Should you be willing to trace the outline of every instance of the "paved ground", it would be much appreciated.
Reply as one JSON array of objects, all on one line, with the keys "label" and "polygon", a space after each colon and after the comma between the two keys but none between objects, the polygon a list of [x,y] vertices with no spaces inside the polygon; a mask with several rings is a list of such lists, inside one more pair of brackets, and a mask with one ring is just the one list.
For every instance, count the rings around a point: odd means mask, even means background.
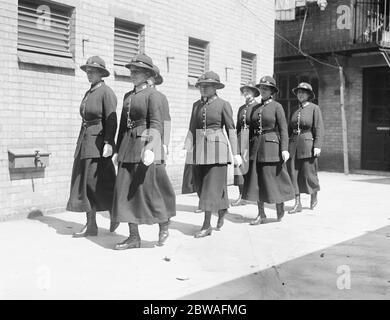
[{"label": "paved ground", "polygon": [[[143,241],[141,249],[120,252],[112,250],[113,246],[127,237],[127,226],[122,224],[115,234],[110,234],[107,229],[109,224],[106,214],[98,217],[100,237],[84,239],[72,239],[71,234],[82,227],[85,215],[74,213],[64,213],[27,220],[11,221],[0,223],[0,298],[5,299],[253,299],[351,299],[355,298],[372,299],[390,299],[390,181],[390,177],[355,175],[345,176],[341,174],[321,172],[320,177],[322,190],[319,195],[319,204],[315,211],[308,210],[309,196],[303,196],[305,212],[294,216],[287,215],[281,223],[273,223],[276,213],[273,206],[267,206],[266,211],[271,220],[269,224],[253,227],[248,225],[249,219],[256,217],[256,206],[250,205],[231,209],[223,230],[203,239],[193,239],[193,233],[198,230],[202,222],[203,214],[192,213],[198,204],[196,195],[177,196],[178,211],[171,226],[171,236],[166,246],[161,248],[155,246],[158,230],[158,226],[140,226]],[[229,190],[231,199],[237,198],[237,190],[232,186]],[[215,224],[217,219],[215,215],[211,223]],[[294,203],[289,202],[286,209]]]}]

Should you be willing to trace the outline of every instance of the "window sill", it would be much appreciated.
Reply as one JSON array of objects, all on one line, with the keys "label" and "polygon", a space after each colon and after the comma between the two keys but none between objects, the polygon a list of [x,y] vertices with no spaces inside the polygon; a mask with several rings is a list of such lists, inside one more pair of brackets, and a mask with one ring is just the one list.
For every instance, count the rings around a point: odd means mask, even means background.
[{"label": "window sill", "polygon": [[18,51],[18,59],[19,63],[26,64],[35,65],[46,66],[64,69],[68,69],[75,70],[76,65],[73,59],[64,57],[59,57],[42,54],[22,51]]}]

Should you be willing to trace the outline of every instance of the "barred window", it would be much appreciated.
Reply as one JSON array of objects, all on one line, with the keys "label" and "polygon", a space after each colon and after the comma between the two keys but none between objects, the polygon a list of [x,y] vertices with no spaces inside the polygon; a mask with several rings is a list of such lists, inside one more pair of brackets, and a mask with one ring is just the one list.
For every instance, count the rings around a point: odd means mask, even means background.
[{"label": "barred window", "polygon": [[119,19],[115,19],[114,42],[114,65],[122,67],[129,63],[134,56],[142,52],[143,52],[143,40],[144,26],[124,21]]},{"label": "barred window", "polygon": [[249,53],[245,52],[242,52],[241,57],[241,85],[244,85],[250,81],[256,81],[256,55],[254,54]]},{"label": "barred window", "polygon": [[200,76],[208,70],[208,42],[203,41],[192,38],[189,38],[188,64],[188,75],[190,84],[197,80]]},{"label": "barred window", "polygon": [[71,18],[73,11],[72,7],[46,1],[19,0],[18,5],[18,51],[43,54],[60,57],[72,58],[72,54],[70,49],[71,35]]}]

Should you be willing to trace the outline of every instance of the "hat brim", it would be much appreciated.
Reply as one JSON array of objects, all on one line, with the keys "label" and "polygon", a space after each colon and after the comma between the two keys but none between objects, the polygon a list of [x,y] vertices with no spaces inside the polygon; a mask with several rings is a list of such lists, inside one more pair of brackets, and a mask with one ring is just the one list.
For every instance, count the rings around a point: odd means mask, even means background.
[{"label": "hat brim", "polygon": [[245,85],[241,87],[240,90],[242,94],[244,89],[248,89],[252,90],[255,94],[254,97],[256,97],[260,96],[260,92],[258,88],[254,86]]},{"label": "hat brim", "polygon": [[160,74],[156,74],[155,79],[155,85],[160,85],[162,84],[164,80],[162,76]]},{"label": "hat brim", "polygon": [[126,68],[130,69],[131,66],[133,66],[144,69],[150,70],[154,72],[155,75],[156,73],[152,66],[150,66],[144,63],[138,62],[132,62],[130,63],[125,65]]},{"label": "hat brim", "polygon": [[308,92],[312,99],[315,99],[315,94],[312,90],[303,88],[295,87],[297,88],[292,89],[293,94],[296,96],[297,96],[297,91],[299,90],[303,90],[307,92]]},{"label": "hat brim", "polygon": [[195,85],[195,87],[199,87],[202,84],[210,84],[215,86],[217,90],[218,89],[222,89],[226,86],[225,85],[219,82],[210,80],[200,80],[202,81],[198,81]]},{"label": "hat brim", "polygon": [[101,71],[102,77],[106,77],[110,76],[110,72],[106,69],[105,68],[94,65],[84,64],[86,65],[83,65],[79,68],[82,69],[85,73],[88,66],[89,67],[97,69],[100,71]]},{"label": "hat brim", "polygon": [[276,86],[268,84],[259,84],[255,86],[257,87],[256,88],[260,89],[260,86],[265,86],[270,88],[273,89],[274,93],[273,91],[274,94],[279,92],[279,90]]}]

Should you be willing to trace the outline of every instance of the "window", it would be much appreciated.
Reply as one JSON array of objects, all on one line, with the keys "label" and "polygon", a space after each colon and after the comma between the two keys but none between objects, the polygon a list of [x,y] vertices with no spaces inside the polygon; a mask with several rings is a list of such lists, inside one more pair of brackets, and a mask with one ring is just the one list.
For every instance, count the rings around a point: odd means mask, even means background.
[{"label": "window", "polygon": [[204,73],[208,70],[208,42],[203,41],[191,38],[189,38],[189,45],[188,68],[188,76],[190,85],[194,85],[198,78]]},{"label": "window", "polygon": [[317,78],[309,75],[297,74],[282,73],[276,75],[276,82],[279,89],[279,94],[275,97],[278,102],[281,103],[285,111],[287,121],[291,114],[291,113],[298,104],[298,101],[292,90],[293,89],[298,86],[299,83],[303,82],[307,82],[311,84],[314,92],[316,96],[313,102],[318,104],[318,99],[319,83]]},{"label": "window", "polygon": [[241,85],[244,85],[250,81],[256,81],[256,55],[250,53],[244,52],[242,52],[241,57]]},{"label": "window", "polygon": [[116,66],[123,67],[130,62],[133,57],[139,53],[143,52],[144,48],[144,27],[141,25],[128,22],[121,20],[117,19],[115,20],[114,41],[114,65]]},{"label": "window", "polygon": [[73,8],[55,3],[44,1],[18,0],[18,52],[24,52],[35,53],[58,57],[72,58],[70,45],[71,39],[71,17],[73,12]]}]

